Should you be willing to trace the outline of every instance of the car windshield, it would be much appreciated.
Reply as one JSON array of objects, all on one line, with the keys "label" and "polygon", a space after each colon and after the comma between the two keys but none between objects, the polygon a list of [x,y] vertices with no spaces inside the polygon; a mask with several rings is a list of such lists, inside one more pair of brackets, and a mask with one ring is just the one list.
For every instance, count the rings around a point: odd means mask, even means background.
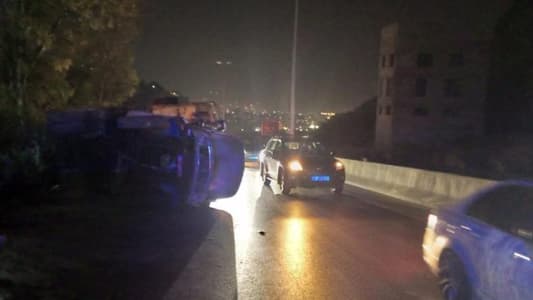
[{"label": "car windshield", "polygon": [[243,144],[243,146],[246,151],[255,152],[259,151],[259,150],[263,149],[267,141],[265,137],[263,137],[256,132],[251,132],[249,133],[244,133],[238,134],[239,137]]},{"label": "car windshield", "polygon": [[284,143],[284,149],[288,150],[292,152],[296,152],[308,154],[325,154],[326,150],[320,142],[314,141],[289,141]]},{"label": "car windshield", "polygon": [[259,141],[255,140],[243,140],[243,145],[245,150],[254,152],[263,149],[264,145]]}]

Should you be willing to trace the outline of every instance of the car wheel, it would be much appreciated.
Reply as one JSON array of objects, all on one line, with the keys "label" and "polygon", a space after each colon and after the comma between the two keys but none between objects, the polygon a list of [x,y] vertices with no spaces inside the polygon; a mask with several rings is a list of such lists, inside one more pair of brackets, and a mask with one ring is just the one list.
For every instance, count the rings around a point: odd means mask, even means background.
[{"label": "car wheel", "polygon": [[342,194],[344,186],[344,183],[340,183],[342,184],[337,184],[334,189],[334,194],[338,195]]},{"label": "car wheel", "polygon": [[279,170],[278,177],[279,178],[278,180],[282,194],[287,195],[289,195],[291,190],[291,188],[287,183],[285,179],[285,177],[282,170]]},{"label": "car wheel", "polygon": [[442,294],[446,300],[468,300],[472,299],[470,285],[462,263],[458,257],[451,250],[443,253],[440,259],[440,268],[439,275],[440,281],[439,283]]},{"label": "car wheel", "polygon": [[264,165],[262,162],[260,165],[260,175],[263,182],[266,186],[270,185],[270,180],[267,176]]}]

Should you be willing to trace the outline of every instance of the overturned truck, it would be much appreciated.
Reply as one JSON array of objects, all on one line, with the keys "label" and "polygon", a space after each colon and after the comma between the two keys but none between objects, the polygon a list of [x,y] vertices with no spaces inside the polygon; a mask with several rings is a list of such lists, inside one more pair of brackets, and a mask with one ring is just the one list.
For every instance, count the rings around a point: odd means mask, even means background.
[{"label": "overturned truck", "polygon": [[233,196],[238,189],[243,175],[244,157],[242,144],[237,138],[211,128],[187,123],[181,118],[155,115],[143,112],[131,112],[127,113],[116,110],[79,110],[48,113],[48,133],[54,138],[57,146],[57,163],[58,169],[70,172],[93,173],[102,173],[108,175],[104,177],[113,192],[122,192],[126,187],[127,180],[133,176],[140,179],[147,184],[154,184],[179,201],[195,206],[203,206],[215,199]]}]

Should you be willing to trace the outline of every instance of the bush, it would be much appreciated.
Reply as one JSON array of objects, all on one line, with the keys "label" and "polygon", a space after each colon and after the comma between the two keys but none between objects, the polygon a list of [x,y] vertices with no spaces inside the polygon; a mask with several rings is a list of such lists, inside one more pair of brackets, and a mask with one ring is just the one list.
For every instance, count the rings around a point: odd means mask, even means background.
[{"label": "bush", "polygon": [[50,153],[52,149],[44,137],[37,135],[37,137],[20,137],[11,140],[19,143],[10,142],[10,147],[0,150],[0,192],[11,194],[28,192],[45,186],[47,181],[46,172],[50,164]]}]

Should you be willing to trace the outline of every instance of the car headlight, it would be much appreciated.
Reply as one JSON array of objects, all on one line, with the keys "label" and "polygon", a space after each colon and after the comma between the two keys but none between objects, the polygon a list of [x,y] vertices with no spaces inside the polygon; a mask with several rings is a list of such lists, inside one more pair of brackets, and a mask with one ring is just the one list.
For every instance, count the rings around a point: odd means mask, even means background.
[{"label": "car headlight", "polygon": [[335,163],[335,169],[338,171],[342,170],[343,168],[344,170],[344,166],[341,162],[337,161]]},{"label": "car headlight", "polygon": [[303,171],[303,168],[300,162],[296,160],[292,160],[294,161],[290,161],[288,165],[290,171],[296,172],[297,171]]},{"label": "car headlight", "polygon": [[437,216],[433,214],[429,214],[428,216],[427,227],[433,230],[434,230],[438,222],[438,218]]}]

